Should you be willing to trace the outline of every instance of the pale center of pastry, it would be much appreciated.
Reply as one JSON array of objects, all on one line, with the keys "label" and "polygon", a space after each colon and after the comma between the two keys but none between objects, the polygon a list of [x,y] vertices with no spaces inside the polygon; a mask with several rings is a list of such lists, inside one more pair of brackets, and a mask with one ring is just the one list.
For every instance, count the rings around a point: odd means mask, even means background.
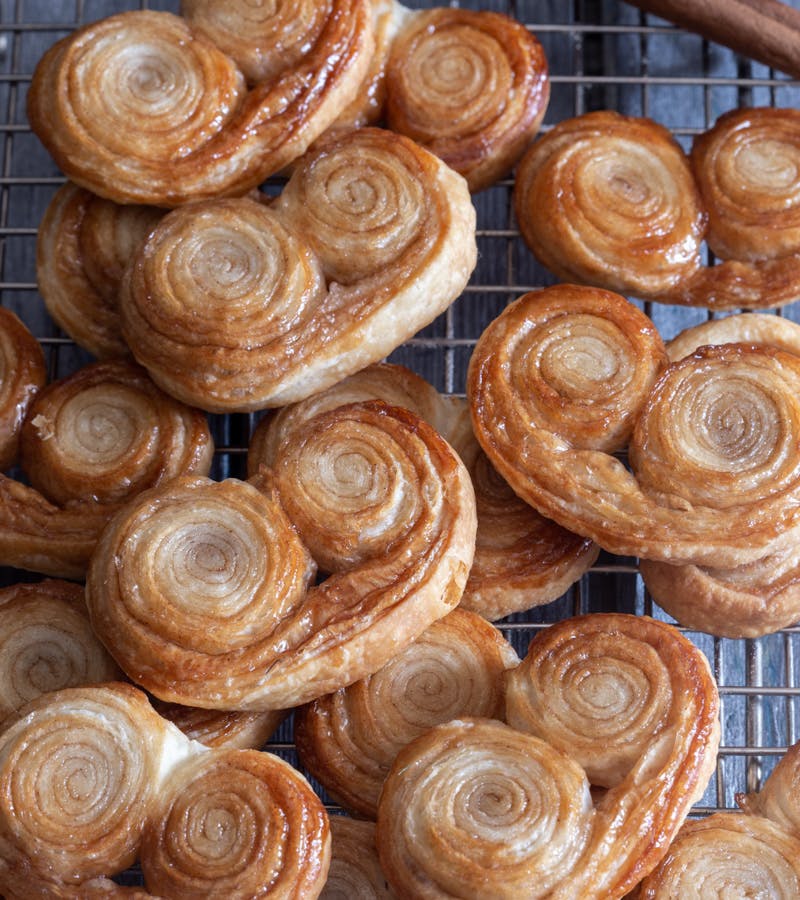
[{"label": "pale center of pastry", "polygon": [[800,148],[777,140],[761,140],[745,143],[735,156],[735,167],[737,174],[743,181],[763,190],[773,190],[782,194],[791,189],[800,190]]},{"label": "pale center of pastry", "polygon": [[138,447],[152,430],[152,425],[142,413],[142,398],[134,391],[120,385],[96,385],[71,398],[62,406],[56,421],[56,437],[63,463],[68,466],[71,460],[81,469],[90,467],[95,470],[118,465],[121,458]]}]

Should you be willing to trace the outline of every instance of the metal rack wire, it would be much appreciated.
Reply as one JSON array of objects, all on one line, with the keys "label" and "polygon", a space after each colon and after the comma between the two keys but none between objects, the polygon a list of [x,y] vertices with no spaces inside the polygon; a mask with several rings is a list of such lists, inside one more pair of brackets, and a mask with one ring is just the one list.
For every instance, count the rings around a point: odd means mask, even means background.
[{"label": "metal rack wire", "polygon": [[[594,109],[612,108],[628,114],[650,116],[668,126],[687,147],[692,135],[710,126],[720,113],[738,105],[800,105],[800,85],[775,72],[642,14],[619,0],[466,0],[465,6],[503,10],[525,22],[544,44],[552,74],[552,98],[545,125]],[[25,121],[25,95],[34,65],[45,48],[80,24],[120,10],[145,7],[177,11],[177,0],[0,0],[0,303],[18,313],[40,339],[46,351],[50,378],[62,377],[90,359],[60,332],[45,314],[35,283],[36,229],[47,203],[63,179]],[[709,658],[722,695],[722,746],[716,774],[695,812],[703,814],[735,806],[735,793],[755,789],[788,745],[800,738],[800,628],[791,628],[763,639],[734,641],[687,632]],[[449,393],[462,393],[469,355],[480,333],[508,302],[527,290],[554,282],[553,277],[538,265],[519,238],[510,202],[513,182],[508,179],[476,196],[480,263],[466,292],[445,315],[391,355]],[[557,603],[504,620],[502,629],[522,653],[537,627],[575,613],[615,609],[669,619],[646,595],[634,561],[603,554],[595,567]],[[246,442],[258,416],[211,417],[217,449],[213,476],[243,475]],[[648,305],[646,309],[665,338],[708,317],[706,311]],[[296,763],[289,723],[284,725],[269,748]],[[29,577],[7,569],[0,576],[5,584]],[[777,313],[800,319],[800,311],[790,307]],[[434,5],[418,0],[412,6]]]}]

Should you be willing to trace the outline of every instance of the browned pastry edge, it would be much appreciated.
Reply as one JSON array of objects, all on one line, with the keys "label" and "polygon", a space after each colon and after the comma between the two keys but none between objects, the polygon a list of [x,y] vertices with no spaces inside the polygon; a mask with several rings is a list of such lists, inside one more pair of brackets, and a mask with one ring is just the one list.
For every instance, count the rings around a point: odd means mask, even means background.
[{"label": "browned pastry edge", "polygon": [[46,374],[44,355],[38,342],[18,317],[8,309],[0,306],[0,370],[3,376],[0,385],[0,470],[5,470],[17,460],[19,433],[28,408],[37,393],[45,384]]},{"label": "browned pastry edge", "polygon": [[252,749],[261,750],[289,713],[283,710],[274,710],[258,713],[200,709],[162,701],[152,697],[151,702],[156,711],[175,725],[190,739],[197,741],[211,748]]},{"label": "browned pastry edge", "polygon": [[[37,241],[37,283],[48,311],[57,324],[80,345],[99,358],[125,357],[131,353],[121,335],[116,304],[120,273],[106,271],[94,273],[93,269],[101,260],[93,261],[85,254],[91,250],[82,234],[92,208],[102,204],[112,204],[69,182],[58,190],[52,199],[39,226]],[[159,209],[138,207],[120,207],[120,213],[128,220],[135,219],[137,227],[143,232],[163,214]],[[95,239],[111,242],[118,236],[105,220],[103,233]]]}]

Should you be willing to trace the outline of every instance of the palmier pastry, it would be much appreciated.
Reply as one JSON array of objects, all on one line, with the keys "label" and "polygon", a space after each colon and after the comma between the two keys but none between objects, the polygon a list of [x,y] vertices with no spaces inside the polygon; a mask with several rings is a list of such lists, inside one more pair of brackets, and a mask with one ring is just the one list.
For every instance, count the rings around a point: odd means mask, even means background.
[{"label": "palmier pastry", "polygon": [[[474,498],[467,473],[450,447],[427,425],[406,411],[376,403],[343,407],[312,419],[299,440],[283,446],[271,474],[252,483],[184,478],[142,495],[122,510],[104,532],[88,572],[87,599],[94,627],[128,675],[161,699],[207,708],[264,710],[294,707],[371,674],[459,602],[473,555],[475,526]],[[330,576],[320,586],[309,587],[314,568],[309,553]]]},{"label": "palmier pastry", "polygon": [[40,345],[17,316],[9,310],[0,306],[0,470],[5,470],[17,460],[19,435],[28,407],[46,380],[45,360]]},{"label": "palmier pastry", "polygon": [[387,68],[387,119],[389,126],[421,143],[466,177],[472,191],[482,190],[510,171],[535,135],[544,116],[549,98],[549,77],[544,51],[535,36],[520,23],[500,13],[441,7],[421,12],[411,18],[393,42]]},{"label": "palmier pastry", "polygon": [[[515,190],[515,208],[522,236],[539,260],[564,280],[597,285],[653,300],[725,310],[739,307],[764,308],[790,303],[800,295],[800,112],[770,108],[730,111],[694,142],[690,163],[668,131],[651,120],[626,117],[607,111],[595,112],[560,123],[530,149],[519,167]],[[704,267],[700,251],[703,238],[724,263]]]},{"label": "palmier pastry", "polygon": [[[718,696],[707,662],[700,652],[673,627],[644,617],[598,614],[560,622],[536,635],[524,663],[507,676],[507,715],[516,728],[484,719],[459,720],[431,729],[400,752],[385,782],[378,813],[378,846],[381,863],[390,883],[402,896],[431,897],[517,898],[525,896],[610,899],[623,897],[659,861],[694,801],[700,798],[714,768],[719,737]],[[593,802],[589,784],[594,775],[611,786]],[[599,771],[586,772],[580,762],[603,761]]]},{"label": "palmier pastry", "polygon": [[155,699],[152,704],[159,714],[173,723],[189,738],[212,748],[241,749],[262,749],[287,715],[286,711],[274,710],[258,713],[254,713],[203,709],[165,702]]},{"label": "palmier pastry", "polygon": [[737,813],[717,813],[705,819],[685,823],[660,864],[653,873],[644,880],[637,895],[638,900],[704,900],[711,898],[765,897],[774,900],[792,900],[800,895],[800,838],[785,831],[766,818],[744,816]]},{"label": "palmier pastry", "polygon": [[0,476],[0,560],[4,564],[69,578],[81,578],[102,527],[121,503],[138,492],[183,473],[208,473],[214,449],[205,415],[166,396],[135,364],[118,361],[92,364],[42,390],[31,406],[21,434],[22,462],[32,486]]},{"label": "palmier pastry", "polygon": [[132,864],[138,853],[142,833],[159,789],[161,765],[167,767],[189,742],[152,710],[143,693],[130,686],[118,683],[72,689],[46,694],[23,707],[19,714],[4,723],[0,738],[0,891],[25,895],[22,888],[26,881],[80,885],[82,881],[117,872]]},{"label": "palmier pastry", "polygon": [[100,358],[122,357],[130,353],[121,335],[117,305],[119,286],[123,272],[137,247],[163,215],[163,211],[153,207],[134,205],[123,206],[101,198],[68,182],[54,196],[39,227],[37,242],[37,282],[49,313],[60,327],[81,346]]},{"label": "palmier pastry", "polygon": [[[493,464],[519,495],[565,527],[589,537],[612,552],[677,563],[735,567],[798,544],[800,532],[796,500],[800,487],[797,449],[800,430],[800,359],[783,351],[741,344],[706,347],[659,373],[665,361],[662,343],[647,317],[617,295],[597,289],[559,286],[519,298],[481,336],[469,366],[468,387],[476,435]],[[630,434],[630,472],[610,453],[625,446]]]},{"label": "palmier pastry", "polygon": [[[793,545],[746,565],[733,568],[706,566],[676,566],[660,562],[640,560],[640,568],[645,584],[653,597],[666,611],[685,626],[723,637],[755,637],[787,627],[800,619],[800,546]],[[668,355],[675,361],[693,353],[702,345],[741,342],[768,345],[800,356],[800,325],[777,316],[747,313],[714,320],[683,331],[667,345]]]},{"label": "palmier pastry", "polygon": [[177,210],[164,218],[138,253],[121,294],[122,331],[132,350],[157,383],[174,396],[211,411],[251,410],[293,402],[323,389],[384,356],[442,312],[462,291],[476,262],[475,213],[463,180],[435,157],[402,136],[375,129],[364,129],[329,138],[298,165],[280,197],[269,208],[246,199],[214,201]]},{"label": "palmier pastry", "polygon": [[712,128],[695,139],[691,156],[693,169],[709,218],[706,239],[711,250],[726,262],[700,271],[685,287],[685,296],[678,301],[724,309],[738,307],[763,308],[785,304],[800,298],[800,111],[793,109],[756,108],[733,110],[720,117]]},{"label": "palmier pastry", "polygon": [[475,557],[460,605],[492,620],[548,602],[561,596],[594,562],[600,550],[592,542],[571,533],[539,515],[533,508],[519,499],[495,471],[473,437],[467,406],[461,398],[439,394],[427,381],[400,365],[374,364],[326,390],[263,419],[253,433],[248,452],[248,473],[255,476],[261,466],[271,466],[280,443],[291,439],[314,414],[347,403],[376,398],[409,409],[429,423],[455,448],[469,470],[475,490],[478,522]]},{"label": "palmier pastry", "polygon": [[53,579],[33,584],[17,584],[0,590],[0,722],[27,702],[46,692],[121,678],[121,672],[91,629],[85,605],[83,586]]},{"label": "palmier pastry", "polygon": [[[353,98],[369,66],[373,44],[368,0],[330,0],[305,6],[306,15],[297,15],[296,4],[284,3],[262,6],[228,1],[187,5],[200,31],[170,13],[143,11],[124,12],[85,26],[55,44],[38,63],[28,94],[28,116],[31,126],[67,176],[81,186],[117,202],[173,206],[192,200],[245,193],[303,153]],[[249,91],[243,73],[225,50],[235,53],[240,29],[262,36],[256,45],[258,71],[246,66],[254,80]]]},{"label": "palmier pastry", "polygon": [[416,640],[372,676],[319,699],[297,711],[295,719],[295,741],[301,762],[340,804],[362,816],[375,819],[383,780],[401,748],[432,726],[467,716],[502,718],[504,707],[503,675],[519,663],[517,655],[498,630],[474,613],[458,609],[432,625]]},{"label": "palmier pastry", "polygon": [[626,117],[611,111],[599,111],[561,122],[531,146],[518,168],[514,193],[515,210],[522,236],[539,261],[562,280],[596,285],[645,298],[660,299],[674,291],[701,267],[700,251],[707,219],[686,155],[667,129],[648,119]]},{"label": "palmier pastry", "polygon": [[170,770],[166,786],[145,829],[141,849],[141,866],[148,889],[165,897],[203,898],[211,895],[234,898],[317,898],[327,877],[331,842],[328,819],[323,806],[306,781],[287,763],[273,755],[252,750],[218,750],[190,757]]},{"label": "palmier pastry", "polygon": [[76,897],[113,896],[106,880],[139,858],[151,894],[173,897],[207,896],[211,886],[228,898],[317,896],[324,881],[330,852],[329,829],[324,809],[303,777],[278,758],[251,750],[211,750],[191,741],[153,711],[142,692],[125,684],[112,683],[54,692],[24,707],[0,733],[0,889],[8,896]]},{"label": "palmier pastry", "polygon": [[332,841],[332,852],[328,879],[320,896],[322,900],[392,900],[396,896],[387,884],[379,863],[375,841],[375,823],[335,815],[330,818]]},{"label": "palmier pastry", "polygon": [[[747,815],[724,813],[713,815],[699,822],[687,822],[682,828],[659,867],[641,884],[640,900],[657,900],[713,896],[791,898],[800,896],[800,745],[794,744],[777,764],[760,791],[735,797]],[[703,885],[703,893],[698,893],[698,885]]]}]

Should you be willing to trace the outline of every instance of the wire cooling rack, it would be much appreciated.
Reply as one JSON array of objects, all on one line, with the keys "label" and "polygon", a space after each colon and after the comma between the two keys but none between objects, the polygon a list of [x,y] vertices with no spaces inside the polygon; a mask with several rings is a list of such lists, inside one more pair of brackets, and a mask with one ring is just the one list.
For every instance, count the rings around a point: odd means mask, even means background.
[{"label": "wire cooling rack", "polygon": [[[670,128],[687,149],[693,135],[708,128],[721,113],[738,105],[800,106],[800,86],[783,75],[677,29],[616,0],[470,0],[462,5],[506,12],[525,22],[545,46],[552,78],[552,96],[544,128],[564,118],[601,108],[651,117]],[[33,69],[44,49],[79,25],[114,12],[143,7],[178,11],[176,0],[0,0],[0,303],[18,313],[44,345],[51,379],[67,374],[91,360],[56,328],[45,312],[35,281],[36,228],[51,197],[64,178],[27,126],[24,102]],[[800,705],[800,628],[792,628],[757,640],[725,640],[693,632],[686,633],[708,656],[722,695],[722,745],[715,776],[695,811],[699,815],[734,806],[736,792],[756,789],[787,746],[797,740]],[[463,393],[467,364],[477,337],[506,304],[527,290],[554,282],[520,241],[511,205],[511,178],[477,195],[479,264],[466,291],[450,310],[390,357],[411,367],[447,393]],[[505,619],[500,627],[522,654],[537,627],[576,613],[615,610],[651,615],[671,621],[646,595],[634,560],[603,554],[590,572],[555,604]],[[244,476],[246,444],[258,416],[212,416],[216,450],[214,477]],[[709,317],[705,311],[646,304],[645,308],[665,338]],[[270,749],[296,764],[289,721],[270,744]],[[30,579],[30,574],[0,569],[1,584]],[[776,313],[800,320],[800,310],[790,306]],[[411,7],[434,4],[410,0]]]}]

